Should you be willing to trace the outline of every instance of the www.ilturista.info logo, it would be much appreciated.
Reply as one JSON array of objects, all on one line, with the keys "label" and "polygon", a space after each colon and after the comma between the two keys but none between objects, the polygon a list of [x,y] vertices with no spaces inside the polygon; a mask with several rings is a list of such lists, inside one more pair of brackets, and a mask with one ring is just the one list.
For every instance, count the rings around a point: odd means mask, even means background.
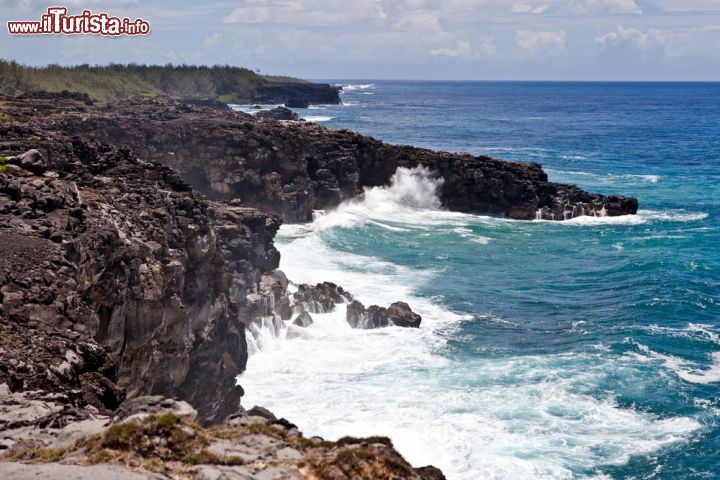
[{"label": "www.ilturista.info logo", "polygon": [[90,10],[85,10],[79,15],[68,15],[67,7],[50,7],[39,21],[7,21],[8,32],[12,35],[72,35],[85,34],[109,36],[136,35],[148,35],[150,31],[150,23],[140,18],[133,20],[111,16],[106,13],[93,14]]}]

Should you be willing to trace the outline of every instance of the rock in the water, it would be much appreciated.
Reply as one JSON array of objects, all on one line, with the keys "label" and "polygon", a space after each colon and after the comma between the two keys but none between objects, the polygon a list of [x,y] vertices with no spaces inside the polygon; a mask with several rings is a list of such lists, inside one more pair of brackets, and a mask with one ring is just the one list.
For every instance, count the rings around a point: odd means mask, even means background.
[{"label": "rock in the water", "polygon": [[392,326],[419,328],[422,319],[421,316],[413,312],[406,302],[395,302],[389,308],[385,308],[373,305],[367,308],[360,302],[356,300],[348,305],[346,309],[346,320],[351,327],[363,329],[371,329]]},{"label": "rock in the water", "polygon": [[294,310],[298,313],[305,311],[313,313],[327,313],[335,310],[335,305],[353,301],[352,295],[341,287],[331,282],[324,282],[313,286],[305,284],[298,285],[298,291],[293,294],[293,302]]},{"label": "rock in the water", "polygon": [[394,302],[387,310],[387,314],[389,322],[396,326],[404,327],[419,328],[422,319],[420,315],[413,312],[407,303],[403,302]]},{"label": "rock in the water", "polygon": [[309,313],[306,311],[304,311],[298,315],[293,322],[294,325],[302,327],[307,327],[313,324],[313,320]]},{"label": "rock in the water", "polygon": [[299,115],[288,108],[281,106],[269,110],[265,110],[261,111],[256,114],[256,118],[274,120],[286,120],[290,121],[297,120],[299,119]]},{"label": "rock in the water", "polygon": [[446,478],[441,470],[436,467],[432,466],[426,466],[424,467],[420,467],[415,469],[416,473],[419,475],[422,480],[446,480]]},{"label": "rock in the water", "polygon": [[287,327],[286,339],[290,340],[297,339],[312,339],[312,336],[306,331],[304,327],[302,327],[295,325],[291,325]]}]

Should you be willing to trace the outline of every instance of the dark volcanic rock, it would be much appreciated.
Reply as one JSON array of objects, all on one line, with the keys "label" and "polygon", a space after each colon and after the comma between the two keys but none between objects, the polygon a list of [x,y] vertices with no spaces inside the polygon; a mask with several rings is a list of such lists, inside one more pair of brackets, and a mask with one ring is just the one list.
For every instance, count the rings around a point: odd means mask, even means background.
[{"label": "dark volcanic rock", "polygon": [[422,318],[411,310],[408,304],[404,302],[394,302],[389,308],[385,308],[374,305],[367,308],[360,302],[356,300],[350,303],[346,308],[346,319],[352,328],[369,329],[380,328],[388,326],[397,326],[404,327],[419,328]]},{"label": "dark volcanic rock", "polygon": [[310,104],[310,103],[307,99],[296,97],[292,97],[287,100],[286,105],[287,107],[294,108],[308,108]]},{"label": "dark volcanic rock", "polygon": [[299,326],[303,327],[307,327],[313,324],[313,320],[309,313],[307,311],[303,311],[303,312],[299,314],[293,322],[293,324]]},{"label": "dark volcanic rock", "polygon": [[253,100],[260,103],[283,104],[293,108],[305,108],[311,104],[337,104],[341,103],[339,94],[337,88],[327,84],[308,83],[275,83],[257,87],[257,92]]},{"label": "dark volcanic rock", "polygon": [[298,314],[305,311],[313,313],[325,313],[333,311],[336,304],[344,303],[353,301],[353,296],[341,287],[331,282],[325,282],[313,286],[302,284],[298,286],[298,291],[293,294],[293,305]]},{"label": "dark volcanic rock", "polygon": [[225,103],[215,99],[188,98],[180,100],[181,104],[182,103],[195,106],[211,108],[223,110],[230,110],[230,107]]},{"label": "dark volcanic rock", "polygon": [[299,115],[288,108],[284,107],[277,107],[270,110],[265,110],[261,111],[256,114],[256,118],[266,119],[273,120],[284,120],[295,121],[299,119]]},{"label": "dark volcanic rock", "polygon": [[398,168],[424,167],[443,179],[438,193],[443,206],[451,210],[499,215],[515,219],[537,219],[561,220],[580,215],[619,215],[636,213],[638,205],[635,198],[590,194],[574,186],[549,182],[546,173],[535,163],[510,163],[482,156],[442,152],[400,145],[392,145],[346,130],[333,130],[308,122],[263,122],[240,112],[225,112],[174,105],[123,101],[109,108],[77,113],[66,111],[60,116],[48,116],[46,120],[70,131],[111,143],[130,145],[143,157],[155,159],[178,170],[186,181],[213,199],[224,200],[238,199],[243,204],[276,214],[290,222],[310,221],[314,210],[331,208],[343,201],[357,197],[364,188],[387,185]]},{"label": "dark volcanic rock", "polygon": [[[247,298],[256,293],[261,276],[276,269],[280,257],[272,242],[280,220],[251,209],[209,203],[198,196],[167,167],[141,161],[126,149],[42,131],[24,132],[8,126],[0,127],[5,150],[0,153],[18,165],[32,169],[19,176],[0,171],[0,240],[6,247],[0,259],[0,330],[0,382],[6,382],[15,391],[35,389],[64,393],[70,403],[109,410],[116,408],[126,391],[129,397],[147,394],[179,396],[197,407],[204,421],[215,421],[236,410],[242,393],[234,378],[245,368],[247,357],[244,331],[252,313]],[[49,169],[41,177],[32,173],[41,163]]]},{"label": "dark volcanic rock", "polygon": [[422,480],[446,480],[446,478],[441,470],[433,466],[428,466],[424,467],[416,468],[415,470]]}]

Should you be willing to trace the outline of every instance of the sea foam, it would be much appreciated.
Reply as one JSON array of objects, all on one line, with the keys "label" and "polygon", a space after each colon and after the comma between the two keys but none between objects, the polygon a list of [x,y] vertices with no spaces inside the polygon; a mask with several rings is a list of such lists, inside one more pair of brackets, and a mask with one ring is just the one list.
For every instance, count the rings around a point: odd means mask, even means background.
[{"label": "sea foam", "polygon": [[423,168],[398,170],[390,186],[367,189],[363,199],[347,202],[335,210],[319,214],[311,225],[282,226],[276,242],[282,255],[281,267],[294,283],[332,281],[343,286],[365,304],[387,305],[396,300],[405,300],[424,318],[419,329],[388,328],[376,330],[352,330],[346,322],[344,306],[328,314],[315,315],[305,338],[290,340],[261,331],[262,343],[249,358],[247,371],[238,378],[246,391],[244,406],[263,405],[299,424],[307,435],[320,435],[331,440],[346,435],[389,435],[400,452],[414,465],[434,464],[443,469],[449,479],[550,479],[601,476],[600,466],[625,464],[632,455],[648,454],[687,438],[701,426],[695,419],[684,417],[667,418],[621,406],[610,396],[595,397],[586,386],[599,384],[617,368],[624,368],[631,383],[646,374],[604,349],[588,353],[493,357],[472,356],[459,358],[447,354],[447,338],[465,322],[493,321],[449,310],[438,300],[419,294],[426,285],[437,280],[442,272],[399,265],[378,257],[352,253],[352,246],[337,246],[337,233],[344,229],[371,236],[371,227],[382,225],[387,235],[403,235],[416,231],[446,229],[460,236],[473,235],[471,226],[478,217],[441,210],[436,194],[441,182]]}]

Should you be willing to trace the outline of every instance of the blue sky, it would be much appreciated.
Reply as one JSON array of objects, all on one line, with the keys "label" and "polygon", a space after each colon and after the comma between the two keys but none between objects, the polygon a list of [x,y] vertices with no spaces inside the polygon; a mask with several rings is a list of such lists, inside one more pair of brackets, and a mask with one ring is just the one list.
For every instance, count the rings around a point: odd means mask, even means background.
[{"label": "blue sky", "polygon": [[[220,2],[119,0],[71,0],[52,3],[65,5],[75,14],[85,8],[151,21],[153,33],[145,38],[49,37],[10,37],[5,30],[0,37],[0,57],[35,65],[115,62],[232,64],[258,69],[264,73],[285,74],[309,78],[345,78],[565,80],[720,80],[720,0],[341,0],[252,0]],[[32,0],[0,0],[0,19],[4,25],[7,20],[36,20],[49,4]]]}]

